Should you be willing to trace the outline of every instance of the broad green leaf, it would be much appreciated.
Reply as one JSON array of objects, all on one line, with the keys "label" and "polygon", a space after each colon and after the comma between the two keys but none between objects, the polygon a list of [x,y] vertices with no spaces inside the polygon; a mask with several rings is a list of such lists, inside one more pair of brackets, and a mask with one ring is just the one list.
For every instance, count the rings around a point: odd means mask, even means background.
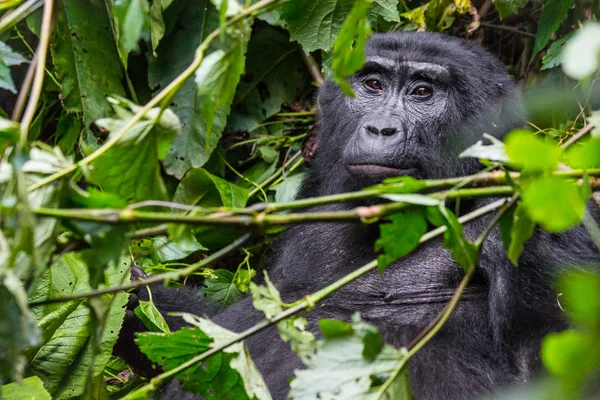
[{"label": "broad green leaf", "polygon": [[377,16],[381,16],[385,20],[391,22],[399,22],[400,20],[398,6],[399,0],[374,0],[369,13]]},{"label": "broad green leaf", "polygon": [[501,19],[503,19],[511,15],[518,13],[521,8],[524,7],[528,0],[493,0],[494,5]]},{"label": "broad green leaf", "polygon": [[20,53],[14,51],[7,45],[4,42],[0,41],[0,89],[4,89],[16,94],[16,89],[10,73],[10,66],[19,65],[28,62]]},{"label": "broad green leaf", "polygon": [[564,73],[573,79],[582,80],[591,76],[600,66],[600,23],[596,22],[587,22],[581,29],[577,31],[573,37],[567,44],[562,54],[562,65]]},{"label": "broad green leaf", "polygon": [[475,267],[478,259],[479,249],[474,243],[466,239],[463,232],[464,228],[459,222],[455,215],[442,204],[438,208],[432,207],[427,207],[427,217],[432,224],[437,225],[444,224],[447,228],[444,234],[444,247],[450,250],[452,257],[463,269],[466,273],[470,269]]},{"label": "broad green leaf", "polygon": [[63,111],[59,119],[56,131],[56,143],[64,154],[69,155],[75,151],[75,146],[80,137],[83,128],[81,119],[76,113]]},{"label": "broad green leaf", "polygon": [[[139,121],[116,143],[84,169],[88,181],[99,186],[104,190],[115,194],[122,198],[133,202],[151,199],[166,199],[166,190],[161,175],[159,160],[164,159],[171,143],[180,130],[181,125],[176,115],[168,109],[161,113],[159,108],[154,108],[147,112],[145,116]],[[124,99],[111,99],[118,118],[105,118],[95,122],[98,126],[109,131],[113,135],[120,130],[140,107]],[[159,114],[161,115],[159,120],[155,121]]]},{"label": "broad green leaf", "polygon": [[291,104],[304,96],[311,88],[311,77],[302,58],[302,50],[294,43],[290,43],[288,34],[282,30],[267,25],[259,29],[255,29],[248,45],[245,72],[240,81],[234,99],[231,114],[228,120],[228,130],[234,131],[238,130],[253,131],[266,119],[271,117],[280,111],[283,104]]},{"label": "broad green leaf", "polygon": [[[335,333],[344,333],[326,336],[317,342],[317,352],[309,359],[304,361],[308,369],[295,369],[295,378],[291,383],[290,397],[296,400],[321,399],[342,399],[371,400],[377,398],[376,394],[386,380],[391,377],[399,363],[403,361],[406,351],[396,349],[383,343],[375,327],[360,320],[360,316],[354,315],[349,329],[346,325],[336,324]],[[382,398],[392,398],[402,400],[407,400],[411,397],[400,397],[393,395],[401,392],[394,390],[394,392],[385,391]],[[323,324],[330,332],[333,326],[333,322],[327,321]]]},{"label": "broad green leaf", "polygon": [[217,276],[213,278],[211,277],[204,279],[204,286],[201,291],[207,296],[208,300],[223,306],[228,306],[234,303],[242,297],[243,293],[238,288],[234,280],[234,273],[228,270],[223,269],[219,269],[212,272]]},{"label": "broad green leaf", "polygon": [[345,321],[326,319],[321,319],[318,323],[321,331],[325,339],[339,338],[354,335],[354,327],[349,323],[343,322]]},{"label": "broad green leaf", "polygon": [[400,213],[394,214],[389,217],[390,222],[380,224],[380,237],[375,243],[375,252],[384,251],[378,257],[378,268],[382,274],[386,267],[396,260],[410,253],[418,246],[420,238],[427,230],[427,223],[424,210],[421,208],[412,208]]},{"label": "broad green leaf", "polygon": [[[218,13],[208,0],[185,2],[185,7],[180,7],[182,0],[176,0],[165,14],[165,18],[169,17],[168,24],[178,27],[165,34],[156,50],[156,56],[148,55],[148,80],[149,86],[154,93],[158,92],[168,85],[191,64],[196,50],[200,43],[210,32],[218,27]],[[182,123],[182,132],[175,139],[163,163],[167,173],[181,179],[185,173],[191,166],[191,162],[188,158],[187,151],[188,142],[194,140],[190,135],[192,130],[198,129],[196,122],[192,123],[192,112],[200,107],[196,100],[194,81],[189,79],[175,95],[171,101],[169,106],[177,115]]]},{"label": "broad green leaf", "polygon": [[[278,322],[277,326],[281,339],[289,343],[293,351],[305,362],[314,354],[314,336],[311,332],[307,330],[307,322],[305,318],[300,316],[295,316]],[[250,290],[252,294],[253,304],[256,309],[263,312],[268,320],[270,319],[283,311],[283,303],[277,289],[270,280],[265,270],[265,286],[250,283]]]},{"label": "broad green leaf", "polygon": [[185,247],[180,246],[179,244],[170,240],[164,236],[159,236],[148,239],[141,239],[132,243],[132,250],[140,252],[151,256],[152,261],[156,264],[164,263],[170,261],[180,260],[187,257],[196,251],[207,250],[197,242],[192,236],[187,243]]},{"label": "broad green leaf", "polygon": [[[271,399],[265,384],[249,356],[243,342],[239,342],[175,375],[185,390],[203,396],[206,400]],[[238,335],[207,320],[188,314],[181,314],[185,321],[195,326],[194,328],[185,328],[172,333],[146,333],[138,334],[136,341],[140,348],[152,361],[158,363],[166,372],[174,368],[211,348],[235,338]]]},{"label": "broad green leaf", "polygon": [[577,322],[582,324],[592,331],[600,332],[600,275],[594,271],[571,271],[560,278],[558,285],[558,289],[562,294],[560,301],[564,307],[567,314]]},{"label": "broad green leaf", "polygon": [[505,146],[503,142],[490,135],[484,134],[484,136],[492,143],[488,145],[484,145],[482,141],[479,141],[462,152],[458,157],[470,157],[505,163],[509,161],[506,151]]},{"label": "broad green leaf", "polygon": [[504,249],[506,250],[509,258],[513,265],[518,265],[519,258],[524,249],[524,244],[533,234],[535,228],[535,224],[527,215],[523,204],[520,202],[516,208],[514,206],[499,219],[499,227]]},{"label": "broad green leaf", "polygon": [[40,378],[36,376],[32,376],[27,378],[20,382],[16,382],[0,387],[0,398],[7,400],[51,400],[52,398],[45,388]]},{"label": "broad green leaf", "polygon": [[421,28],[426,28],[425,15],[425,6],[420,6],[415,8],[401,14],[401,17],[407,20]]},{"label": "broad green leaf", "polygon": [[580,188],[576,183],[554,176],[547,176],[535,180],[529,183],[522,188],[522,193],[523,205],[530,219],[538,224],[546,230],[552,232],[559,232],[570,228],[580,223],[585,207],[585,200],[582,195]]},{"label": "broad green leaf", "polygon": [[371,30],[367,12],[373,0],[356,0],[350,12],[346,19],[333,46],[333,62],[332,60],[333,81],[338,84],[346,96],[354,97],[354,92],[350,84],[346,79],[352,75],[363,66],[365,59],[364,49]]},{"label": "broad green leaf", "polygon": [[557,166],[560,158],[561,152],[560,148],[553,142],[533,135],[531,132],[523,130],[517,130],[510,133],[505,140],[506,151],[511,163],[525,172],[553,171]]},{"label": "broad green leaf", "polygon": [[53,63],[61,85],[62,102],[66,110],[73,112],[82,112],[86,131],[85,142],[93,148],[98,147],[98,139],[90,129],[91,123],[110,114],[111,108],[106,96],[112,95],[125,96],[122,84],[122,69],[114,40],[105,2],[101,0],[63,0],[58,7],[56,27],[51,45]]},{"label": "broad green leaf", "polygon": [[562,62],[561,56],[565,46],[572,37],[575,32],[572,32],[557,40],[552,42],[548,49],[546,51],[542,59],[542,65],[540,70],[544,70],[554,68],[559,66]]},{"label": "broad green leaf", "polygon": [[151,292],[149,287],[146,287],[149,293],[149,300],[147,301],[140,300],[138,305],[134,310],[135,313],[149,330],[154,332],[158,332],[169,333],[170,329],[161,313],[158,310],[153,302]]},{"label": "broad green leaf", "polygon": [[[31,359],[30,369],[32,373],[40,377],[53,399],[65,399],[80,395],[85,389],[85,384],[93,359],[92,376],[101,374],[112,353],[112,349],[117,339],[125,312],[128,295],[122,292],[104,299],[96,298],[103,305],[106,318],[95,356],[93,356],[93,349],[95,345],[93,320],[91,308],[82,300],[51,304],[31,309],[43,332],[44,344],[30,355]],[[67,253],[56,260],[38,282],[30,300],[44,300],[63,296],[89,292],[92,288],[89,282],[88,266],[85,261],[85,252],[81,253]],[[129,279],[128,261],[124,259],[117,263],[111,263],[103,273],[103,286],[116,286]]]},{"label": "broad green leaf", "polygon": [[559,333],[551,333],[546,336],[542,344],[541,355],[542,362],[548,371],[555,376],[559,377],[564,389],[571,394],[575,398],[579,398],[576,394],[584,381],[588,373],[595,371],[600,367],[600,346],[597,339],[597,335],[569,330]]},{"label": "broad green leaf", "polygon": [[197,129],[192,129],[190,138],[194,140],[188,141],[187,154],[193,168],[197,168],[202,166],[209,160],[210,156],[217,146],[226,123],[237,85],[244,70],[245,53],[250,35],[250,24],[245,20],[236,25],[240,28],[228,33],[236,36],[227,51],[217,50],[206,56],[196,73],[195,79],[196,87],[196,103],[200,106],[193,112],[191,124]]},{"label": "broad green leaf", "polygon": [[151,6],[150,5],[149,18],[152,47],[154,57],[157,57],[156,50],[160,42],[164,36],[166,31],[166,26],[163,14],[167,9],[175,0],[153,0]]},{"label": "broad green leaf", "polygon": [[199,205],[207,207],[221,206],[237,208],[243,208],[246,204],[248,197],[248,190],[211,174],[202,168],[198,168],[188,171],[181,181],[176,190],[174,197],[175,202],[192,205]]},{"label": "broad green leaf", "polygon": [[294,200],[302,182],[303,182],[306,173],[298,173],[288,176],[286,176],[283,181],[272,188],[276,191],[275,197],[275,201],[279,203],[285,202],[289,202]]},{"label": "broad green leaf", "polygon": [[571,167],[580,169],[593,168],[600,168],[600,138],[593,138],[584,143],[573,148],[566,154]]},{"label": "broad green leaf", "polygon": [[325,1],[303,0],[292,0],[285,3],[282,7],[282,18],[286,20],[290,34],[290,39],[294,41],[298,41],[306,52],[311,52],[320,49],[327,51],[331,49],[334,43],[335,39],[351,9],[354,2],[353,0],[333,0]]},{"label": "broad green leaf", "polygon": [[545,0],[543,9],[538,21],[538,29],[534,46],[533,55],[534,56],[538,53],[547,45],[550,40],[552,35],[558,30],[567,16],[569,10],[573,4],[574,0]]},{"label": "broad green leaf", "polygon": [[[127,68],[129,52],[139,52],[139,41],[143,39],[149,26],[149,5],[147,0],[120,0],[113,3],[112,8],[112,13],[114,20],[115,34],[119,55],[124,66]],[[156,2],[161,3],[159,0]]]}]

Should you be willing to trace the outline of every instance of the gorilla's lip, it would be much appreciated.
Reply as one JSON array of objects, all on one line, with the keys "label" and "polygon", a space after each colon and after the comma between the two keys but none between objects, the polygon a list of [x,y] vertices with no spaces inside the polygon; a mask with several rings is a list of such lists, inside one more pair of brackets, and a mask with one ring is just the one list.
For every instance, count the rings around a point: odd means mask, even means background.
[{"label": "gorilla's lip", "polygon": [[347,164],[346,167],[351,174],[363,176],[380,177],[384,178],[389,177],[409,175],[414,175],[418,172],[418,168],[400,168],[392,166],[378,164],[362,163],[355,163],[351,164]]}]

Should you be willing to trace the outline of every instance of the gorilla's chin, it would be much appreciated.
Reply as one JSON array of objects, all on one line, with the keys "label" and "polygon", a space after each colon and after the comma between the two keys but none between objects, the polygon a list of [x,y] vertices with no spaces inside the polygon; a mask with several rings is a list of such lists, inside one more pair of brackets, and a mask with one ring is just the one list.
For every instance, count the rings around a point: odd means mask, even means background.
[{"label": "gorilla's chin", "polygon": [[390,166],[374,164],[346,164],[346,169],[350,175],[351,175],[364,185],[372,185],[381,183],[384,179],[401,176],[410,176],[419,178],[420,172],[418,168],[399,168]]}]

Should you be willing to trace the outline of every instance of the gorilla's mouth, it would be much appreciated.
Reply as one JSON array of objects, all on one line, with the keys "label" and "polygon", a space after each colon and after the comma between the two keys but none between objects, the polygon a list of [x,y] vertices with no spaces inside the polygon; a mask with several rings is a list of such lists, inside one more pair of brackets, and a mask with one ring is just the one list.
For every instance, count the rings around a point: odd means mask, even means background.
[{"label": "gorilla's mouth", "polygon": [[418,172],[418,168],[400,168],[388,165],[372,164],[368,164],[347,164],[346,168],[350,174],[362,178],[367,178],[380,180],[391,177],[400,176],[416,176]]}]

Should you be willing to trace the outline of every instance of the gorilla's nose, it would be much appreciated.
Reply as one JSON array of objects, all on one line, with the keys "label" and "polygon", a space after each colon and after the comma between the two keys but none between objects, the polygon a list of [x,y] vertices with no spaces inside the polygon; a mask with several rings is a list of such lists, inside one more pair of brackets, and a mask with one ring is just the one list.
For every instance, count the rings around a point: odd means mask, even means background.
[{"label": "gorilla's nose", "polygon": [[388,136],[392,136],[396,134],[399,130],[396,123],[388,118],[384,117],[375,119],[371,119],[363,125],[363,129],[368,133],[374,135]]}]

